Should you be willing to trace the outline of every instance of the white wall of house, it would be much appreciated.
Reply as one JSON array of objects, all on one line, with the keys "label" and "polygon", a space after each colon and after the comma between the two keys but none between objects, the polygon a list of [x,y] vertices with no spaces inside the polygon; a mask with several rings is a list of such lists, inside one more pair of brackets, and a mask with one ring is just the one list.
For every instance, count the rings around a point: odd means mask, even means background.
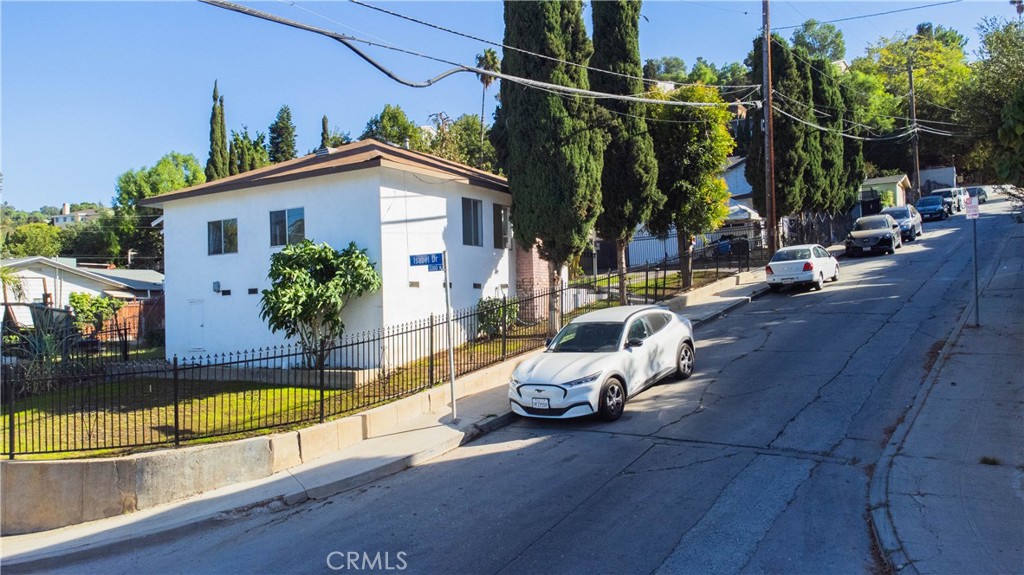
[{"label": "white wall of house", "polygon": [[[53,300],[50,306],[62,308],[69,305],[69,293],[86,293],[93,296],[101,296],[104,289],[109,289],[116,286],[102,282],[52,266],[39,263],[34,263],[25,268],[16,269],[17,275],[21,278],[26,296],[19,301],[27,303],[43,303],[43,292],[51,293]],[[8,290],[8,300],[14,302],[13,292]]]},{"label": "white wall of house", "polygon": [[[304,208],[305,237],[317,243],[326,242],[341,251],[352,241],[367,251],[371,261],[380,262],[379,213],[377,202],[378,178],[370,171],[358,171],[168,202],[164,210],[166,345],[167,357],[230,352],[279,345],[286,341],[282,333],[273,334],[259,315],[261,292],[270,286],[267,276],[271,255],[283,248],[270,246],[270,211]],[[381,296],[377,293],[352,301],[344,313],[347,332],[359,331],[379,326],[381,319]],[[228,219],[238,219],[238,253],[208,255],[207,222]],[[220,294],[213,291],[213,282],[220,282]]]},{"label": "white wall of house", "polygon": [[[752,192],[752,188],[745,176],[745,162],[741,162],[729,169],[723,174],[730,196],[734,197],[740,195],[749,194]],[[753,209],[752,200],[746,199],[734,201]]]},{"label": "white wall of house", "polygon": [[[483,295],[492,296],[515,285],[513,250],[494,248],[493,204],[511,205],[510,195],[431,175],[379,167],[167,202],[164,211],[166,336],[168,357],[231,352],[284,344],[283,333],[272,334],[259,317],[260,292],[270,286],[267,274],[271,254],[282,248],[270,246],[270,211],[304,207],[305,238],[343,250],[353,240],[376,264],[384,282],[380,292],[351,301],[343,314],[347,334],[401,324],[445,312],[443,272],[428,272],[425,266],[410,266],[409,255],[450,251],[453,308],[473,307]],[[207,222],[228,219],[238,220],[238,253],[208,255]],[[482,246],[463,246],[462,197],[481,201]],[[213,282],[220,282],[221,293],[213,292]]]}]

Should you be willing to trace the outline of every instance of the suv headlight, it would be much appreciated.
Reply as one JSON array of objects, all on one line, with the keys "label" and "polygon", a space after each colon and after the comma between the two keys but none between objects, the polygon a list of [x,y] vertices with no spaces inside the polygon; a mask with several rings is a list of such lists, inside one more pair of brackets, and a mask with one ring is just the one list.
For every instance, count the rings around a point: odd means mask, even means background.
[{"label": "suv headlight", "polygon": [[562,387],[570,388],[581,385],[591,383],[597,380],[600,376],[602,372],[595,372],[595,373],[573,380],[561,384]]},{"label": "suv headlight", "polygon": [[509,380],[508,384],[510,388],[516,389],[519,387],[520,383],[513,375]]}]

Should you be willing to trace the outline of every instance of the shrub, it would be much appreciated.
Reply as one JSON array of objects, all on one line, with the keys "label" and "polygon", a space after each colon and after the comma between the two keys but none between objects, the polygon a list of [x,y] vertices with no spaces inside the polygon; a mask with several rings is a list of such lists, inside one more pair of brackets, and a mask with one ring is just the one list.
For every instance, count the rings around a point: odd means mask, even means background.
[{"label": "shrub", "polygon": [[[518,316],[519,310],[519,305],[517,301],[498,298],[487,297],[480,300],[477,307],[478,319],[481,333],[489,337],[501,335],[507,332],[513,324]],[[503,301],[505,301],[503,314]]]}]

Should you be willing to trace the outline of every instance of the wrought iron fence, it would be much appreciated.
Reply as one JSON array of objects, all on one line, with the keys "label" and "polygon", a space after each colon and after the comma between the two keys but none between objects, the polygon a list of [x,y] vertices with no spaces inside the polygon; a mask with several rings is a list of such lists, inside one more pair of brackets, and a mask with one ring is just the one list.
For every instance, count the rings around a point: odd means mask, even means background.
[{"label": "wrought iron fence", "polygon": [[[0,452],[8,456],[100,450],[121,451],[148,446],[177,445],[203,439],[307,424],[364,410],[449,381],[448,348],[443,315],[392,327],[344,336],[320,368],[313,368],[300,347],[290,346],[188,358],[157,359],[72,353],[24,356],[5,348],[0,399]],[[497,299],[452,314],[453,349],[456,377],[543,346],[546,338],[549,309],[561,313],[563,322],[595,308],[618,305],[617,279],[611,274],[572,282],[560,289]],[[670,295],[667,269],[650,268],[638,274],[627,298],[630,303],[652,302]]]}]

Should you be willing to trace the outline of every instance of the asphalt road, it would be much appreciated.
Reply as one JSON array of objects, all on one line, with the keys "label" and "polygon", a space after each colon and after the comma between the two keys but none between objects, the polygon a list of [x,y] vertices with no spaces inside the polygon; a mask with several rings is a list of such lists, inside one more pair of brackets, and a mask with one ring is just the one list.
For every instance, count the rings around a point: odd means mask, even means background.
[{"label": "asphalt road", "polygon": [[[630,402],[622,419],[610,425],[591,420],[554,422],[523,420],[436,460],[348,493],[277,512],[238,517],[182,537],[53,570],[58,573],[329,573],[334,572],[487,573],[701,573],[720,572],[855,573],[881,571],[866,514],[868,482],[875,461],[973,294],[971,224],[960,215],[943,222],[926,224],[924,237],[891,255],[842,260],[841,281],[827,284],[823,291],[785,291],[763,297],[698,330],[697,372],[689,381],[666,381]],[[1011,224],[1004,199],[984,205],[979,234],[980,267],[992,264],[987,247],[1001,240]]]}]

